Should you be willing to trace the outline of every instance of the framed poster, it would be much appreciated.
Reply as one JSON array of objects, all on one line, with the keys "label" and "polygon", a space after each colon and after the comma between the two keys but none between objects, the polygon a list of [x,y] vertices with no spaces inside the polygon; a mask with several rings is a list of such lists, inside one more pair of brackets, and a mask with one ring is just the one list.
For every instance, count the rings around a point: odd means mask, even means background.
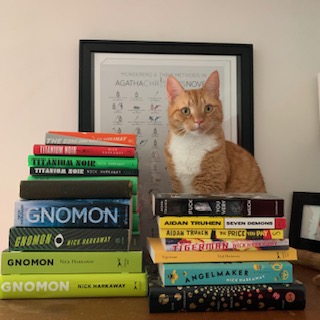
[{"label": "framed poster", "polygon": [[294,192],[293,196],[289,236],[290,245],[298,249],[302,249],[316,252],[320,252],[320,193],[300,192]]},{"label": "framed poster", "polygon": [[152,215],[149,200],[151,191],[170,192],[170,182],[167,175],[164,154],[164,145],[168,129],[167,124],[167,110],[166,81],[169,74],[176,77],[186,89],[194,89],[202,87],[209,75],[215,70],[219,71],[220,83],[220,97],[222,101],[224,112],[224,130],[227,139],[239,144],[253,154],[254,150],[253,123],[253,48],[251,44],[225,44],[203,43],[167,42],[80,40],[79,92],[79,131],[115,132],[137,133],[137,151],[139,159],[139,201],[142,205],[144,215],[149,215],[146,218],[142,217],[141,222],[152,220]]}]

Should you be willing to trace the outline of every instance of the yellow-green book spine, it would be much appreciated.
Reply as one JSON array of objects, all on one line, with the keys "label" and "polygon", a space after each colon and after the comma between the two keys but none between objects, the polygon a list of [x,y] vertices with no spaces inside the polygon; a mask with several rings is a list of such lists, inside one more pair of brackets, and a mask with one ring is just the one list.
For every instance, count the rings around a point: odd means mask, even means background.
[{"label": "yellow-green book spine", "polygon": [[105,273],[103,274],[36,274],[32,275],[28,274],[24,275],[13,274],[11,275],[0,275],[0,299],[18,299],[53,298],[69,298],[92,297],[118,297],[147,296],[147,278],[146,273]]}]

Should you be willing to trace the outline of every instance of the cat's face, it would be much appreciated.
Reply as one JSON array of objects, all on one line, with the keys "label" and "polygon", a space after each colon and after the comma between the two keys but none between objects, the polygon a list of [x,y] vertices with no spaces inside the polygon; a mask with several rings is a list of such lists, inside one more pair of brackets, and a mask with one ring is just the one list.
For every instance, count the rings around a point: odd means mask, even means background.
[{"label": "cat's face", "polygon": [[220,132],[223,119],[222,107],[221,102],[219,99],[219,78],[217,72],[213,72],[209,77],[203,88],[196,90],[185,90],[175,78],[169,77],[167,81],[167,90],[169,103],[168,110],[168,121],[170,129],[174,131],[176,134],[183,135],[189,133],[197,135],[200,134],[214,134],[216,130]]}]

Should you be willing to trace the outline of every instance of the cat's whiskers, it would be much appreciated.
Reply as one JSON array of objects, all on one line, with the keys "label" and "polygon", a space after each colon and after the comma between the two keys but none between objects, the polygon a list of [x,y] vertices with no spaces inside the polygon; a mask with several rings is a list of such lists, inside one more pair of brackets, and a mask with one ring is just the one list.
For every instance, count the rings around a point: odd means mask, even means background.
[{"label": "cat's whiskers", "polygon": [[176,133],[177,134],[181,136],[184,136],[187,132],[186,128],[184,126],[180,126],[182,127],[177,128]]}]

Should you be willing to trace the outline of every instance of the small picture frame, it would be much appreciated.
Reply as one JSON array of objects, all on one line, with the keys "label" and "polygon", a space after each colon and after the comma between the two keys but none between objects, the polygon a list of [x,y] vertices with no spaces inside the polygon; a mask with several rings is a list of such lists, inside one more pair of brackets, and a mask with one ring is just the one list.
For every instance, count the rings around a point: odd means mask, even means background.
[{"label": "small picture frame", "polygon": [[290,245],[295,248],[307,250],[320,253],[320,193],[300,192],[293,192],[292,208],[289,235]]}]

